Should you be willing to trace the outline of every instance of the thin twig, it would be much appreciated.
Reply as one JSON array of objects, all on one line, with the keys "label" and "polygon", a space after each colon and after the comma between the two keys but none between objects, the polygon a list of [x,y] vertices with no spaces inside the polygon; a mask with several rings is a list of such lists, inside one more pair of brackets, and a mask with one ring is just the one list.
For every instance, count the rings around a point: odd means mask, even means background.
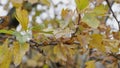
[{"label": "thin twig", "polygon": [[78,14],[78,18],[77,27],[75,31],[72,35],[73,38],[79,29],[78,25],[79,25],[81,18],[81,14]]},{"label": "thin twig", "polygon": [[119,22],[112,9],[110,4],[108,0],[106,0],[107,4],[109,8],[112,13],[113,16],[117,22],[119,27],[119,31],[120,29],[120,27]]},{"label": "thin twig", "polygon": [[[104,22],[106,22],[108,20],[109,16],[107,15],[105,18]],[[110,2],[110,6],[112,7],[115,1],[111,1],[113,2]],[[111,10],[110,12],[110,8],[107,13],[108,14],[110,14]]]}]

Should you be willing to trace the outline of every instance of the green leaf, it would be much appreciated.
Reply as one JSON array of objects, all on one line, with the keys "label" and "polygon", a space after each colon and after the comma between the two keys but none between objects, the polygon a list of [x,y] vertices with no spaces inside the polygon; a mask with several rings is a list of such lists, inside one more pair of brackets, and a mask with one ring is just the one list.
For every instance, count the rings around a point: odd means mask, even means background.
[{"label": "green leaf", "polygon": [[15,35],[17,40],[18,40],[20,44],[22,44],[26,42],[29,37],[30,39],[30,35],[31,34],[27,33],[23,35],[19,32],[14,32],[13,36],[14,35]]},{"label": "green leaf", "polygon": [[2,29],[4,30],[0,30],[0,33],[11,34],[11,35],[15,32],[12,30],[6,30]]},{"label": "green leaf", "polygon": [[100,22],[93,14],[87,14],[89,13],[85,14],[82,20],[84,22],[89,26],[93,28],[97,28],[99,26]]},{"label": "green leaf", "polygon": [[42,67],[44,68],[48,68],[50,67],[46,64]]},{"label": "green leaf", "polygon": [[77,7],[78,11],[81,11],[85,9],[89,4],[89,0],[75,0]]},{"label": "green leaf", "polygon": [[46,27],[45,26],[44,24],[38,24],[32,27],[32,29],[33,31],[37,31],[42,30]]},{"label": "green leaf", "polygon": [[103,15],[107,13],[107,7],[103,5],[98,5],[100,6],[95,7],[93,11],[91,12],[94,14],[99,15]]}]

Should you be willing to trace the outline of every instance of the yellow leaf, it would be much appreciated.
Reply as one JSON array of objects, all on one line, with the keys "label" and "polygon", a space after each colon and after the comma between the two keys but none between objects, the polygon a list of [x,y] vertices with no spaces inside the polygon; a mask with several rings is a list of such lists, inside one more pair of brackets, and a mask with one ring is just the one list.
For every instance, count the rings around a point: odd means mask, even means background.
[{"label": "yellow leaf", "polygon": [[37,0],[27,0],[32,4],[37,3],[39,1]]},{"label": "yellow leaf", "polygon": [[21,7],[23,2],[23,0],[11,0],[13,6],[17,8]]},{"label": "yellow leaf", "polygon": [[64,20],[67,16],[69,12],[69,10],[67,9],[62,9],[61,14],[61,15]]},{"label": "yellow leaf", "polygon": [[110,46],[108,47],[111,47],[111,51],[114,52],[119,52],[119,47],[118,47],[120,43],[118,43],[120,42],[116,40],[112,42],[110,42]]},{"label": "yellow leaf", "polygon": [[9,68],[11,62],[12,56],[12,52],[10,48],[8,48],[8,41],[6,40],[3,45],[0,46],[0,68]]},{"label": "yellow leaf", "polygon": [[102,35],[98,34],[93,34],[91,38],[93,40],[88,41],[90,42],[90,47],[99,49],[100,51],[105,52],[105,50],[106,50],[104,45],[102,43]]},{"label": "yellow leaf", "polygon": [[6,52],[7,50],[8,52],[8,41],[6,40],[3,45],[0,45],[0,55],[1,59],[0,57],[0,62],[4,59],[1,57],[4,57],[4,55]]},{"label": "yellow leaf", "polygon": [[41,3],[46,5],[49,6],[50,6],[50,4],[49,0],[40,0]]},{"label": "yellow leaf", "polygon": [[45,68],[49,68],[49,65],[46,64],[42,67]]},{"label": "yellow leaf", "polygon": [[95,65],[95,61],[93,59],[92,61],[88,61],[84,64],[86,64],[86,68],[96,68]]},{"label": "yellow leaf", "polygon": [[105,41],[108,45],[106,47],[107,50],[109,51],[116,52],[114,53],[119,52],[119,41],[117,40],[105,40]]},{"label": "yellow leaf", "polygon": [[111,51],[116,53],[119,52],[119,48],[115,48],[113,47],[112,46]]},{"label": "yellow leaf", "polygon": [[5,53],[5,54],[2,55],[5,57],[2,57],[2,61],[0,61],[1,63],[0,64],[0,68],[9,68],[10,66],[10,65],[12,58],[12,51],[8,49]]},{"label": "yellow leaf", "polygon": [[19,8],[17,8],[16,11],[16,15],[15,16],[16,18],[19,22],[24,30],[27,30],[28,26],[29,19],[28,18],[28,14],[27,10]]},{"label": "yellow leaf", "polygon": [[13,51],[14,60],[13,58],[14,63],[16,66],[20,64],[22,57],[20,54],[20,46],[18,42],[14,42]]},{"label": "yellow leaf", "polygon": [[14,60],[13,58],[14,63],[16,66],[20,64],[22,60],[22,59],[25,54],[29,49],[29,45],[26,43],[23,44],[25,45],[20,45],[20,43],[16,42],[12,43],[14,44],[13,49],[13,54]]},{"label": "yellow leaf", "polygon": [[61,12],[61,14],[62,18],[66,21],[70,21],[72,18],[75,12],[69,9],[65,9],[63,8]]},{"label": "yellow leaf", "polygon": [[65,55],[64,56],[65,50],[63,54],[63,46],[61,49],[61,45],[56,45],[53,50],[54,54],[57,56],[58,60],[61,59],[65,61],[67,60],[67,59]]}]

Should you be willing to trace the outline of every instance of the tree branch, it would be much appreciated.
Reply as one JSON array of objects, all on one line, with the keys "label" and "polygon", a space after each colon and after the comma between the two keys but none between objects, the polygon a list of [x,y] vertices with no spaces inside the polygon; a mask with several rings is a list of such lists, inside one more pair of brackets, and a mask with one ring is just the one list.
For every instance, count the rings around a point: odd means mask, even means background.
[{"label": "tree branch", "polygon": [[108,6],[113,16],[118,24],[119,28],[119,32],[120,31],[120,27],[119,22],[112,9],[110,4],[108,0],[106,0]]},{"label": "tree branch", "polygon": [[[104,22],[106,22],[108,20],[109,16],[107,15],[105,18]],[[114,1],[113,1],[111,2],[110,3],[111,8],[112,7],[114,3]],[[110,8],[107,13],[108,14],[110,14],[111,10],[110,12]]]},{"label": "tree branch", "polygon": [[[51,42],[47,44],[41,43],[37,43],[36,41],[32,40],[31,40],[27,42],[29,43],[31,48],[34,49],[40,53],[44,56],[46,56],[46,55],[43,51],[43,50],[38,47],[40,46],[44,46],[49,45],[54,46],[60,43],[57,41]],[[78,42],[72,42],[74,43],[70,43],[73,44],[80,45],[80,43]],[[62,44],[66,44],[71,45],[69,43],[64,43]]]}]

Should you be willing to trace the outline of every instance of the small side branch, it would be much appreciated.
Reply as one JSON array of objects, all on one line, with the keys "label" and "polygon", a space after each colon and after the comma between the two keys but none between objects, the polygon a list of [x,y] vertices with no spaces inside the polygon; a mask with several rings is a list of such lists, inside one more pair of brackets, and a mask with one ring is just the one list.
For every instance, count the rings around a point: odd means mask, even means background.
[{"label": "small side branch", "polygon": [[80,22],[81,18],[81,14],[78,14],[78,19],[77,26],[75,31],[72,35],[73,38],[77,32],[78,32],[79,28],[78,26]]}]

